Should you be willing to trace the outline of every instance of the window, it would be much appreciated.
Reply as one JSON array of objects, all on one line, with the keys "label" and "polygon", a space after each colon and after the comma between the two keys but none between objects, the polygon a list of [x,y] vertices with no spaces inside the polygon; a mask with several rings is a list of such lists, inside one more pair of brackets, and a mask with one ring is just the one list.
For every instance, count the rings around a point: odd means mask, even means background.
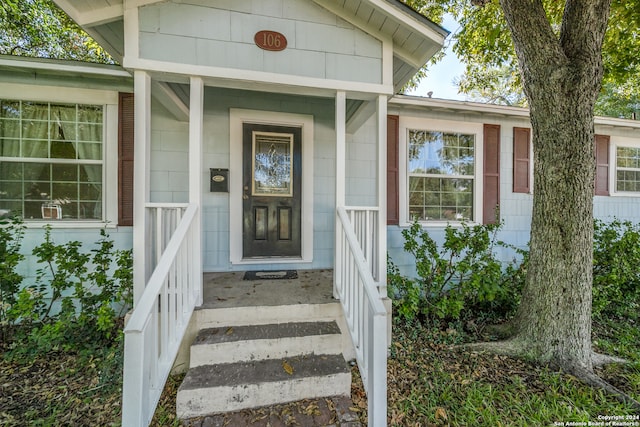
[{"label": "window", "polygon": [[615,176],[616,192],[629,192],[640,193],[640,147],[616,146],[616,167]]},{"label": "window", "polygon": [[468,133],[446,132],[428,130],[408,129],[408,212],[410,221],[467,221],[474,220],[474,195],[476,156],[476,135]]},{"label": "window", "polygon": [[97,105],[38,102],[0,99],[0,215],[17,214],[28,220],[45,219],[60,220],[103,220],[103,106]]}]

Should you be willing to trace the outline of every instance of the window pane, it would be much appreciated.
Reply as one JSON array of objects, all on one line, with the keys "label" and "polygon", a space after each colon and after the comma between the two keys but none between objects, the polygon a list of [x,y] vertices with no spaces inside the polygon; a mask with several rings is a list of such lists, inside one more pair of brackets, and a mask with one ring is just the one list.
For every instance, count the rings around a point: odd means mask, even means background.
[{"label": "window pane", "polygon": [[80,184],[80,199],[86,201],[101,201],[101,186],[92,184]]},{"label": "window pane", "polygon": [[77,139],[80,141],[87,141],[102,142],[102,124],[100,123],[98,124],[78,124]]},{"label": "window pane", "polygon": [[99,201],[95,201],[91,202],[81,202],[79,205],[79,219],[94,219],[96,220],[101,218],[102,213],[101,202]]},{"label": "window pane", "polygon": [[0,118],[13,119],[20,119],[20,102],[13,100],[0,100]]},{"label": "window pane", "polygon": [[49,158],[48,149],[48,140],[22,140],[22,157],[33,158]]},{"label": "window pane", "polygon": [[65,141],[52,141],[51,146],[51,158],[72,159],[76,159],[76,151],[73,143]]},{"label": "window pane", "polygon": [[51,165],[47,163],[24,163],[24,180],[43,181],[51,181]]},{"label": "window pane", "polygon": [[72,164],[53,164],[52,167],[52,181],[78,181],[78,165]]},{"label": "window pane", "polygon": [[0,138],[0,157],[20,157],[20,140],[16,139]]},{"label": "window pane", "polygon": [[0,200],[6,200],[21,199],[22,191],[22,183],[20,182],[4,181],[0,180]]},{"label": "window pane", "polygon": [[51,140],[64,141],[75,142],[77,139],[76,125],[75,122],[61,122],[58,121],[50,123],[49,132],[50,138]]},{"label": "window pane", "polygon": [[97,143],[77,143],[78,151],[78,159],[83,160],[102,160],[102,145]]},{"label": "window pane", "polygon": [[80,165],[80,176],[79,180],[82,182],[96,183],[99,184],[102,182],[102,165]]},{"label": "window pane", "polygon": [[76,104],[51,104],[50,107],[51,114],[51,118],[52,122],[76,122],[77,118],[76,111]]},{"label": "window pane", "polygon": [[79,105],[78,108],[78,123],[93,123],[98,124],[101,126],[103,121],[102,116],[102,108],[98,106],[93,106],[89,105],[85,106]]}]

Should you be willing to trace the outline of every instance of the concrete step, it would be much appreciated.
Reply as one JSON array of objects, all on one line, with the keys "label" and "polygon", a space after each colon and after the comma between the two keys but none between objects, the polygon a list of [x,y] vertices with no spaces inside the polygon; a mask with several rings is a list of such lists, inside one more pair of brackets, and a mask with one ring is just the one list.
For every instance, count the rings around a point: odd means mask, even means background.
[{"label": "concrete step", "polygon": [[331,396],[346,396],[350,395],[351,376],[350,371],[342,355],[308,355],[282,359],[275,359],[212,365],[203,365],[190,369],[178,391],[176,406],[177,413],[180,418],[188,418],[295,401],[301,399]]},{"label": "concrete step", "polygon": [[229,326],[239,326],[260,325],[293,322],[332,321],[342,316],[342,310],[339,301],[326,302],[328,303],[314,304],[269,305],[215,308],[206,306],[197,307],[194,313],[194,318],[199,329]]},{"label": "concrete step", "polygon": [[223,327],[203,329],[199,332],[191,347],[190,367],[214,364],[230,363],[268,359],[276,359],[311,354],[342,354],[342,339],[340,330],[336,322],[307,322],[261,325]]}]

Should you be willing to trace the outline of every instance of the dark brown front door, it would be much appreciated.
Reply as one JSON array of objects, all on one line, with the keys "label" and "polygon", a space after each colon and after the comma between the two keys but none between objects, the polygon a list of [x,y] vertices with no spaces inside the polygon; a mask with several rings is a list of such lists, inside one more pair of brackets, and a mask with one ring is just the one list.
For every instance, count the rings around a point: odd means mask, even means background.
[{"label": "dark brown front door", "polygon": [[243,128],[243,257],[296,257],[301,256],[301,128],[244,123]]}]

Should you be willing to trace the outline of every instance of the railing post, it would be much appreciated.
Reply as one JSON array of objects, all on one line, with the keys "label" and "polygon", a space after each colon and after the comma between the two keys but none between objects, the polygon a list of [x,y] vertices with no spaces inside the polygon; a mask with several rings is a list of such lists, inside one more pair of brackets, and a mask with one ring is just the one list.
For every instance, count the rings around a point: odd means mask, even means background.
[{"label": "railing post", "polygon": [[387,192],[387,146],[386,142],[387,134],[387,99],[386,95],[379,95],[377,105],[377,119],[378,125],[377,129],[378,161],[378,189],[377,238],[377,270],[374,276],[378,282],[378,288],[381,298],[387,298],[386,262],[387,252],[387,221],[386,214]]},{"label": "railing post", "polygon": [[142,332],[133,332],[125,335],[124,365],[123,380],[123,392],[122,397],[123,401],[128,403],[123,405],[122,424],[123,427],[134,427],[144,425],[143,416],[143,399],[145,395],[144,386],[144,376],[146,372],[144,368],[144,343]]},{"label": "railing post", "polygon": [[133,268],[133,285],[134,307],[140,299],[149,276],[147,252],[148,248],[146,220],[146,203],[149,199],[150,181],[149,175],[151,130],[151,80],[149,74],[143,71],[136,70],[134,76],[134,95],[135,121],[134,136],[135,140],[134,149],[135,166],[134,171],[134,194],[133,259],[135,260]]},{"label": "railing post", "polygon": [[335,106],[336,156],[336,185],[335,190],[336,196],[335,236],[334,279],[334,288],[333,293],[336,300],[339,296],[337,287],[340,286],[339,282],[343,268],[342,261],[342,257],[338,256],[337,251],[340,239],[342,238],[342,231],[339,225],[340,220],[337,216],[337,209],[341,208],[345,206],[346,158],[346,94],[343,90],[336,93]]},{"label": "railing post", "polygon": [[368,401],[369,427],[386,427],[387,423],[387,369],[386,365],[387,349],[387,344],[386,333],[382,334],[378,331],[386,331],[386,316],[380,315],[373,315],[373,330],[372,337],[373,341],[372,368],[373,375],[369,376],[370,386],[370,393],[368,396]]},{"label": "railing post", "polygon": [[204,84],[202,78],[196,77],[191,77],[190,82],[189,139],[189,163],[190,167],[189,180],[189,199],[190,203],[194,204],[198,207],[194,221],[194,232],[192,236],[193,248],[192,270],[194,283],[194,288],[196,292],[196,305],[202,305],[202,250],[201,246],[202,214],[201,209],[202,187],[202,155],[204,95]]}]

